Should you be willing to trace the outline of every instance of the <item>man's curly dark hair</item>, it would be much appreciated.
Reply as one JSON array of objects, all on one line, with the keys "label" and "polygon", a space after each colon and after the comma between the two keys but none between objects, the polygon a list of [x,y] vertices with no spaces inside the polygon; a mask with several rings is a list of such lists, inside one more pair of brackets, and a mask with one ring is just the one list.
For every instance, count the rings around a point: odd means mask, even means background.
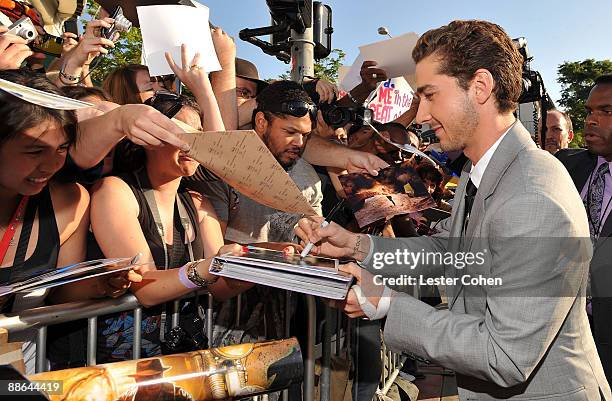
[{"label": "man's curly dark hair", "polygon": [[412,52],[413,59],[417,63],[429,56],[433,55],[440,60],[439,73],[456,78],[463,89],[467,89],[476,71],[481,68],[487,69],[495,79],[494,93],[499,112],[515,111],[522,88],[522,80],[521,76],[523,59],[518,50],[503,29],[498,25],[490,22],[478,20],[457,20],[439,28],[428,31],[419,38]]}]

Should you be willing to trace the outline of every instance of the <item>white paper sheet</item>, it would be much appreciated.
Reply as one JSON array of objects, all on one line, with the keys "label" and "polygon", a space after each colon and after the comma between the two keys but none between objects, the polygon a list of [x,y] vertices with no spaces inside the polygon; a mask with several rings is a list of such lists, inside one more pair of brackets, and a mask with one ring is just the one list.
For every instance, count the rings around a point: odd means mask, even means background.
[{"label": "white paper sheet", "polygon": [[207,72],[217,71],[221,69],[212,40],[208,22],[209,18],[209,10],[206,6],[198,7],[192,7],[180,5],[158,5],[154,6],[145,6],[137,7],[138,16],[143,40],[143,54],[151,76],[173,74],[165,59],[165,52],[170,52],[177,65],[181,66],[181,44],[186,44],[188,48],[188,63],[192,60],[195,53],[199,52],[201,56],[200,65]]},{"label": "white paper sheet", "polygon": [[2,79],[0,79],[0,89],[5,91],[25,101],[47,108],[61,110],[75,110],[93,106],[93,104],[54,94],[35,89]]},{"label": "white paper sheet", "polygon": [[[412,51],[418,39],[418,35],[411,32],[389,39],[365,45],[359,47],[360,53],[364,60],[373,60],[378,62],[377,67],[385,70],[389,78],[404,76],[409,77],[415,74],[415,64],[412,58]],[[413,80],[406,78],[409,83]]]},{"label": "white paper sheet", "polygon": [[339,87],[343,90],[348,92],[361,83],[360,71],[364,58],[360,53],[356,58],[353,63],[348,70],[339,80]]}]

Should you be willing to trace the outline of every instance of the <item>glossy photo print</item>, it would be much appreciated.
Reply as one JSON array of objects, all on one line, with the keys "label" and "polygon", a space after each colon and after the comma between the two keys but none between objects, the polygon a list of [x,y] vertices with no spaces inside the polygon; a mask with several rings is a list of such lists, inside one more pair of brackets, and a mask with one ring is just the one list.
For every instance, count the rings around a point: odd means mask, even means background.
[{"label": "glossy photo print", "polygon": [[436,205],[416,171],[410,166],[399,165],[390,167],[380,170],[377,176],[353,173],[339,176],[348,203],[355,215],[356,220],[361,228],[376,222],[398,215],[420,211]]},{"label": "glossy photo print", "polygon": [[60,381],[62,390],[49,395],[50,401],[202,401],[232,399],[281,390],[292,384],[301,382],[303,374],[303,363],[299,345],[295,337],[290,339],[258,343],[249,343],[172,355],[86,367],[47,372],[29,376],[30,380],[43,381]]}]

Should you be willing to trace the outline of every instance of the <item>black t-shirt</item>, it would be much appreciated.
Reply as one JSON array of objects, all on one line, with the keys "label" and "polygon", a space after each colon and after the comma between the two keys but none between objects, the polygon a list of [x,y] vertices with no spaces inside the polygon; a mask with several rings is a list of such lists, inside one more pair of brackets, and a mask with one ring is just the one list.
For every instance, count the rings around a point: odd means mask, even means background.
[{"label": "black t-shirt", "polygon": [[[132,310],[120,313],[102,316],[98,320],[98,348],[97,361],[101,363],[131,359],[134,329]],[[140,209],[138,220],[158,269],[163,269],[165,262],[162,240],[157,230],[153,215],[146,201],[143,190],[139,187],[135,174],[139,174],[140,182],[145,190],[149,186],[144,169],[136,173],[123,174],[118,176],[130,186],[137,200]],[[141,329],[142,337],[141,358],[161,355],[160,341],[161,315],[165,305],[160,305],[150,308],[143,308]],[[175,202],[173,234],[175,240],[173,245],[167,245],[169,268],[177,268],[190,261],[188,247],[184,242],[185,234],[180,219],[176,202]],[[179,196],[195,229],[195,239],[191,242],[195,260],[203,258],[203,248],[196,209],[190,194],[187,190],[179,189]],[[103,256],[92,235],[88,248],[88,260]]]}]

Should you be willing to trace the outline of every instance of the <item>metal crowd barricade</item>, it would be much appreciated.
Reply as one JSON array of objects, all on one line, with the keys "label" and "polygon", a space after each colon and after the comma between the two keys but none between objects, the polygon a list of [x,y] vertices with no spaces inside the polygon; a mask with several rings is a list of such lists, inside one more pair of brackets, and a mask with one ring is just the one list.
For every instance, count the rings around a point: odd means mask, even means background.
[{"label": "metal crowd barricade", "polygon": [[[133,310],[134,327],[141,327],[142,319],[142,309],[135,296],[130,293],[119,298],[77,302],[34,308],[15,314],[0,315],[0,327],[8,330],[10,334],[29,329],[36,329],[36,373],[48,370],[46,354],[47,330],[48,326],[87,318],[87,339],[86,360],[87,366],[96,365],[97,325],[97,316]],[[341,314],[326,307],[324,326],[321,344],[315,344],[317,327],[316,316],[316,301],[314,296],[305,296],[307,315],[307,345],[303,353],[304,361],[303,401],[314,401],[315,389],[315,360],[322,357],[320,401],[330,401],[330,382],[331,376],[330,361],[333,339],[335,343],[335,354],[339,355],[342,346],[349,347],[350,319],[343,334],[341,327]],[[212,317],[213,300],[211,295],[204,293],[208,297],[206,327],[208,338],[212,339],[213,322]],[[133,359],[139,359],[142,339],[140,330],[134,330],[133,343]],[[289,336],[289,309],[292,292],[287,292],[286,307],[285,335]],[[172,328],[179,324],[179,300],[174,300],[175,307],[171,316]],[[286,389],[283,393],[283,401],[288,401],[288,393]],[[333,333],[332,322],[336,324],[336,333]],[[195,294],[196,299],[203,293]],[[239,322],[238,316],[240,307],[235,322]],[[191,294],[186,298],[195,296]]]}]

